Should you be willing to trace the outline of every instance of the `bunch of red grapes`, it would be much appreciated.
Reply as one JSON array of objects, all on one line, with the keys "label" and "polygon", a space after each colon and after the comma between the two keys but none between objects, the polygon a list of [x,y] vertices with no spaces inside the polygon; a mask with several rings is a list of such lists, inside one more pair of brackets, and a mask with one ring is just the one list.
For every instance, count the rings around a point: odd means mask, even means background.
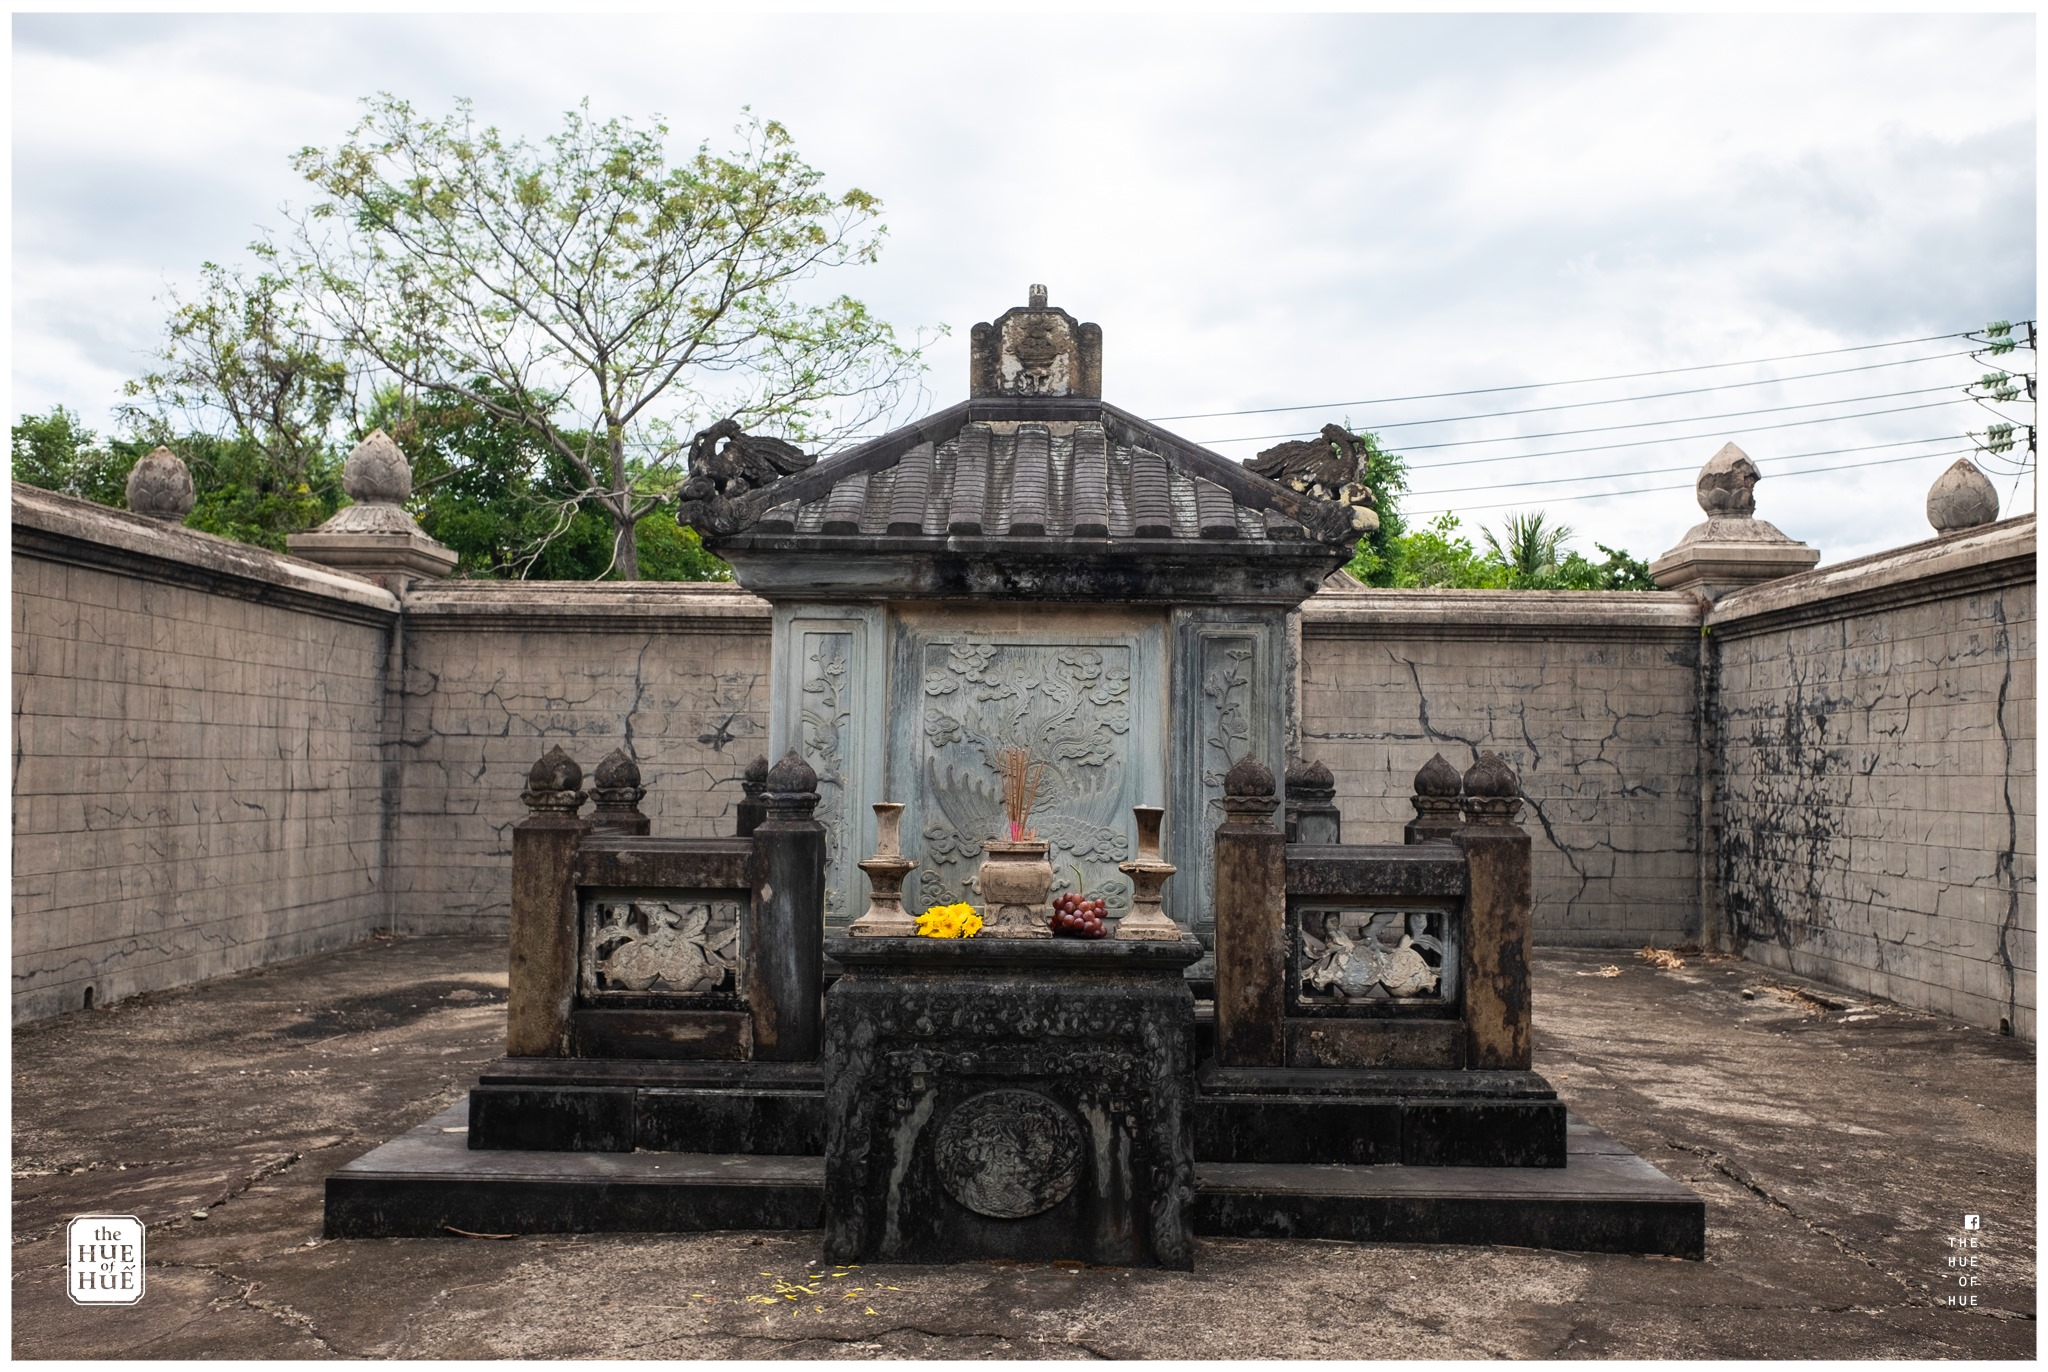
[{"label": "bunch of red grapes", "polygon": [[1107,936],[1106,903],[1103,899],[1086,897],[1077,893],[1064,893],[1054,899],[1052,906],[1051,930],[1056,937],[1099,939]]}]

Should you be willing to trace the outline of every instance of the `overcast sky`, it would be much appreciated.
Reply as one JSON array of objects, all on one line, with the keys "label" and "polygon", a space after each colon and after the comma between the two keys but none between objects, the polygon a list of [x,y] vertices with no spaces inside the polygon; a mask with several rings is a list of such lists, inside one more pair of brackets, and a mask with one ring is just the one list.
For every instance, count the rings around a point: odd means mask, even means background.
[{"label": "overcast sky", "polygon": [[[946,323],[927,384],[933,409],[965,396],[967,330],[1047,282],[1054,302],[1104,326],[1106,399],[1151,418],[1309,404],[1298,412],[1170,421],[1176,431],[1242,459],[1277,435],[1345,418],[1410,456],[1414,511],[1463,510],[1467,528],[1539,507],[1596,540],[1652,558],[1699,519],[1689,473],[1730,438],[1762,463],[1758,513],[1835,561],[1926,537],[1924,491],[1952,454],[1796,477],[1779,471],[1949,451],[1992,417],[1953,396],[1984,371],[1960,340],[1595,385],[1388,403],[1388,398],[1683,368],[1943,335],[2035,314],[2035,21],[2031,15],[1952,17],[1381,16],[1150,18],[289,16],[15,16],[13,23],[13,413],[66,404],[99,426],[161,333],[164,290],[189,286],[202,260],[239,261],[243,245],[310,198],[287,161],[300,146],[340,142],[364,94],[386,89],[437,115],[467,95],[483,121],[538,139],[586,95],[596,115],[666,116],[678,151],[726,141],[743,105],[783,122],[833,186],[857,185],[881,197],[890,237],[881,262],[838,283],[903,329]],[[1446,424],[1449,419],[1911,359],[1937,359],[1774,385]],[[1566,495],[1674,485],[1599,500]]]}]

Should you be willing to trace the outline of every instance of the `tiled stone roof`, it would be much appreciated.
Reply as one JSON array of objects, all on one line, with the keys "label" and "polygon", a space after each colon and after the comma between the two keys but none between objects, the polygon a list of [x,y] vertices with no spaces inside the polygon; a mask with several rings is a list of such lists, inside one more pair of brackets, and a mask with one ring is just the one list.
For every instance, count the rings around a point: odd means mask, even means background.
[{"label": "tiled stone roof", "polygon": [[1277,510],[1246,505],[1178,453],[1116,440],[1100,422],[1029,421],[964,422],[953,435],[915,443],[888,465],[877,467],[828,459],[806,474],[801,495],[768,506],[753,527],[753,533],[916,538],[1178,539],[1302,540],[1312,536],[1302,523]]}]

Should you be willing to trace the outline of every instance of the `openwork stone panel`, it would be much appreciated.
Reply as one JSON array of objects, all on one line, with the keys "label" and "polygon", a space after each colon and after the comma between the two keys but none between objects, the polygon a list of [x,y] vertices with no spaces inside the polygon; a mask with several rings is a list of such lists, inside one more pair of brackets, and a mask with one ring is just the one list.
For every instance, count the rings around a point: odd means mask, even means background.
[{"label": "openwork stone panel", "polygon": [[1400,1013],[1411,1008],[1434,1007],[1453,1009],[1458,1003],[1459,938],[1457,916],[1451,911],[1332,906],[1299,908],[1291,921],[1291,999],[1297,1008],[1371,1013]]},{"label": "openwork stone panel", "polygon": [[737,1002],[743,902],[728,896],[669,893],[648,896],[606,893],[586,896],[582,905],[579,989],[583,999],[592,1003],[678,998],[723,1005]]}]

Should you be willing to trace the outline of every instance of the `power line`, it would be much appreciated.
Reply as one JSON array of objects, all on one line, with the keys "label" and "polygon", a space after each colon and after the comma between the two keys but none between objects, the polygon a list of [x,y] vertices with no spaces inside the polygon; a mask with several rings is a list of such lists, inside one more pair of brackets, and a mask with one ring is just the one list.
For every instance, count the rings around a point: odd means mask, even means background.
[{"label": "power line", "polygon": [[[1780,384],[1972,355],[1970,349],[1853,367],[1647,394],[1504,411],[1486,412],[1432,419],[1372,424],[1364,427],[1375,433],[1387,430],[1616,405],[1701,394],[1727,390]],[[1234,443],[1312,437],[1320,430],[1233,438],[1205,440],[1209,443]]]},{"label": "power line", "polygon": [[[1966,392],[1966,386],[1948,384],[1906,390],[1750,409],[1741,411],[1709,413],[1585,428],[1578,430],[1509,435],[1401,446],[1400,453],[1493,443],[1512,442],[1620,431],[1637,428],[1745,417],[1844,404],[1855,404],[1949,391]],[[1268,435],[1228,441],[1240,442],[1258,441],[1287,435]]]},{"label": "power line", "polygon": [[1414,400],[1437,399],[1634,379],[1836,355],[1972,336],[1970,331],[1758,359],[1681,367],[1563,381],[1546,382],[1338,402],[1279,406],[1231,411],[1183,414],[1158,417],[1151,422],[1161,423],[1180,420],[1274,413],[1313,409],[1341,409],[1346,407],[1395,403]]},{"label": "power line", "polygon": [[[1460,459],[1432,463],[1426,470],[1434,471],[1442,468],[1601,452],[1671,443],[1679,443],[1727,437],[1728,430],[1718,429],[1700,434],[1676,435],[1567,449]],[[1956,399],[1838,416],[1822,416],[1776,424],[1743,426],[1737,431],[1745,434],[1767,432],[1779,429],[1942,407],[1962,402],[1962,397]]]},{"label": "power line", "polygon": [[[1473,491],[1510,489],[1534,486],[1557,485],[1699,470],[1697,464],[1623,472],[1605,472],[1588,475],[1509,482],[1492,482],[1474,486],[1404,492],[1410,497],[1427,500],[1449,494]],[[1865,445],[1795,454],[1775,455],[1765,461],[1787,461],[1810,457],[1879,450],[1887,448],[1938,442],[1953,442],[1967,439],[1968,435],[1954,434],[1880,444]]]},{"label": "power line", "polygon": [[[1973,449],[1959,448],[1948,450],[1861,462],[1800,469],[1795,471],[1767,473],[1772,479],[1888,465],[1970,453]],[[1582,500],[1616,498],[1630,495],[1678,491],[1693,489],[1690,485],[1678,484],[1554,497],[1557,502],[1564,503]],[[1460,507],[1465,510],[1479,510],[1505,508],[1528,504],[1528,499]],[[1447,508],[1416,511],[1402,511],[1404,518],[1419,518],[1430,515],[1456,512]]]}]

